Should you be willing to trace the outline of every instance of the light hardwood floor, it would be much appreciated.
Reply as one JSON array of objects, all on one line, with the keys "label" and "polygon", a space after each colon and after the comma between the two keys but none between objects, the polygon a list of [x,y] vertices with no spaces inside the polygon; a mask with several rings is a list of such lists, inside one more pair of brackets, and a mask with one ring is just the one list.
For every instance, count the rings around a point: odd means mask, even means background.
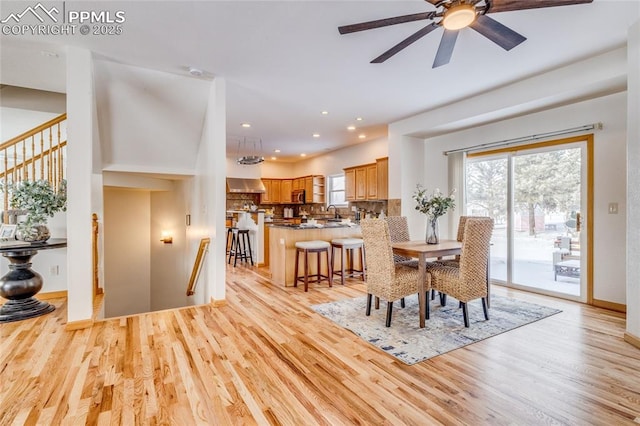
[{"label": "light hardwood floor", "polygon": [[0,325],[0,424],[171,424],[178,425],[201,424],[235,425],[246,424],[325,425],[362,424],[406,424],[537,425],[541,424],[594,425],[634,424],[640,413],[640,350],[622,341],[624,318],[619,314],[566,301],[496,288],[494,292],[562,309],[563,313],[412,366],[406,366],[312,311],[309,305],[360,295],[365,291],[361,282],[351,280],[345,285],[312,287],[306,295],[301,288],[280,288],[247,269],[239,266],[227,279],[227,305],[222,307],[200,306],[103,321],[86,330],[64,331],[65,300],[54,300],[58,310],[40,318]]}]

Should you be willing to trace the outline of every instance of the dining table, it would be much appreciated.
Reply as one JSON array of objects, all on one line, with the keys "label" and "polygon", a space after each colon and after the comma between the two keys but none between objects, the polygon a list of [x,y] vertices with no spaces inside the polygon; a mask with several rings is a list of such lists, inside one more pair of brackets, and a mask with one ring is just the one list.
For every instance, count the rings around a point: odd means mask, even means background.
[{"label": "dining table", "polygon": [[427,301],[426,290],[426,267],[427,259],[433,258],[438,259],[444,256],[457,255],[461,254],[462,243],[456,240],[442,240],[437,244],[429,244],[422,240],[413,240],[409,241],[392,243],[392,249],[395,254],[418,259],[419,271],[419,314],[420,328],[425,328],[426,306]]}]

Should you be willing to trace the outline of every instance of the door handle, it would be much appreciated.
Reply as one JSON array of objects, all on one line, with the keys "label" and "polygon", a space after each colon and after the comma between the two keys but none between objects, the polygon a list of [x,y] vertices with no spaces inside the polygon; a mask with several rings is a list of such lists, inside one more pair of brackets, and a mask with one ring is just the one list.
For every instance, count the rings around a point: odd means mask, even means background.
[{"label": "door handle", "polygon": [[578,211],[578,213],[576,213],[576,232],[580,232],[581,230],[581,215]]}]

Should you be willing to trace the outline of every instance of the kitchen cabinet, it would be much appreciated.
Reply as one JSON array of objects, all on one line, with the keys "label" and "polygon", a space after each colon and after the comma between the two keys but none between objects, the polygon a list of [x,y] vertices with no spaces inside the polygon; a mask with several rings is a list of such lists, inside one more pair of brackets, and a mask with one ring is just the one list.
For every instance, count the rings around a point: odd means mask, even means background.
[{"label": "kitchen cabinet", "polygon": [[260,195],[260,200],[261,204],[272,204],[273,202],[272,184],[273,180],[271,179],[262,179],[262,181],[265,187],[265,191],[264,193]]},{"label": "kitchen cabinet", "polygon": [[293,180],[291,179],[285,179],[281,180],[281,190],[280,203],[285,204],[291,203],[291,197],[293,186]]},{"label": "kitchen cabinet", "polygon": [[304,178],[296,178],[294,179],[293,180],[292,190],[297,190],[304,189]]},{"label": "kitchen cabinet", "polygon": [[388,157],[376,159],[377,173],[377,195],[378,199],[385,200],[389,198],[388,193]]},{"label": "kitchen cabinet", "polygon": [[355,180],[356,190],[355,197],[356,201],[361,201],[367,199],[367,167],[359,167],[355,169]]},{"label": "kitchen cabinet", "polygon": [[325,203],[325,180],[324,176],[318,175],[313,175],[312,178],[312,190],[313,194],[312,203]]},{"label": "kitchen cabinet", "polygon": [[366,171],[366,199],[370,200],[374,200],[378,199],[378,190],[377,167],[377,163],[372,164],[365,167]]},{"label": "kitchen cabinet", "polygon": [[345,195],[347,201],[353,201],[376,200],[388,199],[388,158],[377,159],[375,163],[373,163],[352,167],[344,169],[345,175]]},{"label": "kitchen cabinet", "polygon": [[281,203],[281,179],[261,179],[265,187],[265,193],[261,194],[261,204],[277,204]]},{"label": "kitchen cabinet", "polygon": [[355,201],[356,185],[355,168],[348,169],[344,169],[345,175],[345,199],[348,201]]}]

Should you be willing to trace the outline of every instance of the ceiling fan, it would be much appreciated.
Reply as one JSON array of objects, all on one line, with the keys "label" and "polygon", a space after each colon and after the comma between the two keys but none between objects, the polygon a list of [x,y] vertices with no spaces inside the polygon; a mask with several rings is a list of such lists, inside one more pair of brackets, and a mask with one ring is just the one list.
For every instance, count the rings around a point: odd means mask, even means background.
[{"label": "ceiling fan", "polygon": [[432,68],[438,67],[446,64],[450,61],[459,31],[465,28],[470,27],[498,45],[508,51],[526,40],[527,38],[485,15],[491,13],[538,8],[542,8],[586,3],[590,3],[594,0],[424,0],[436,6],[436,10],[342,26],[338,28],[340,34],[346,34],[414,21],[429,20],[434,21],[419,30],[371,61],[371,63],[382,63],[413,43],[441,26],[444,31]]}]

